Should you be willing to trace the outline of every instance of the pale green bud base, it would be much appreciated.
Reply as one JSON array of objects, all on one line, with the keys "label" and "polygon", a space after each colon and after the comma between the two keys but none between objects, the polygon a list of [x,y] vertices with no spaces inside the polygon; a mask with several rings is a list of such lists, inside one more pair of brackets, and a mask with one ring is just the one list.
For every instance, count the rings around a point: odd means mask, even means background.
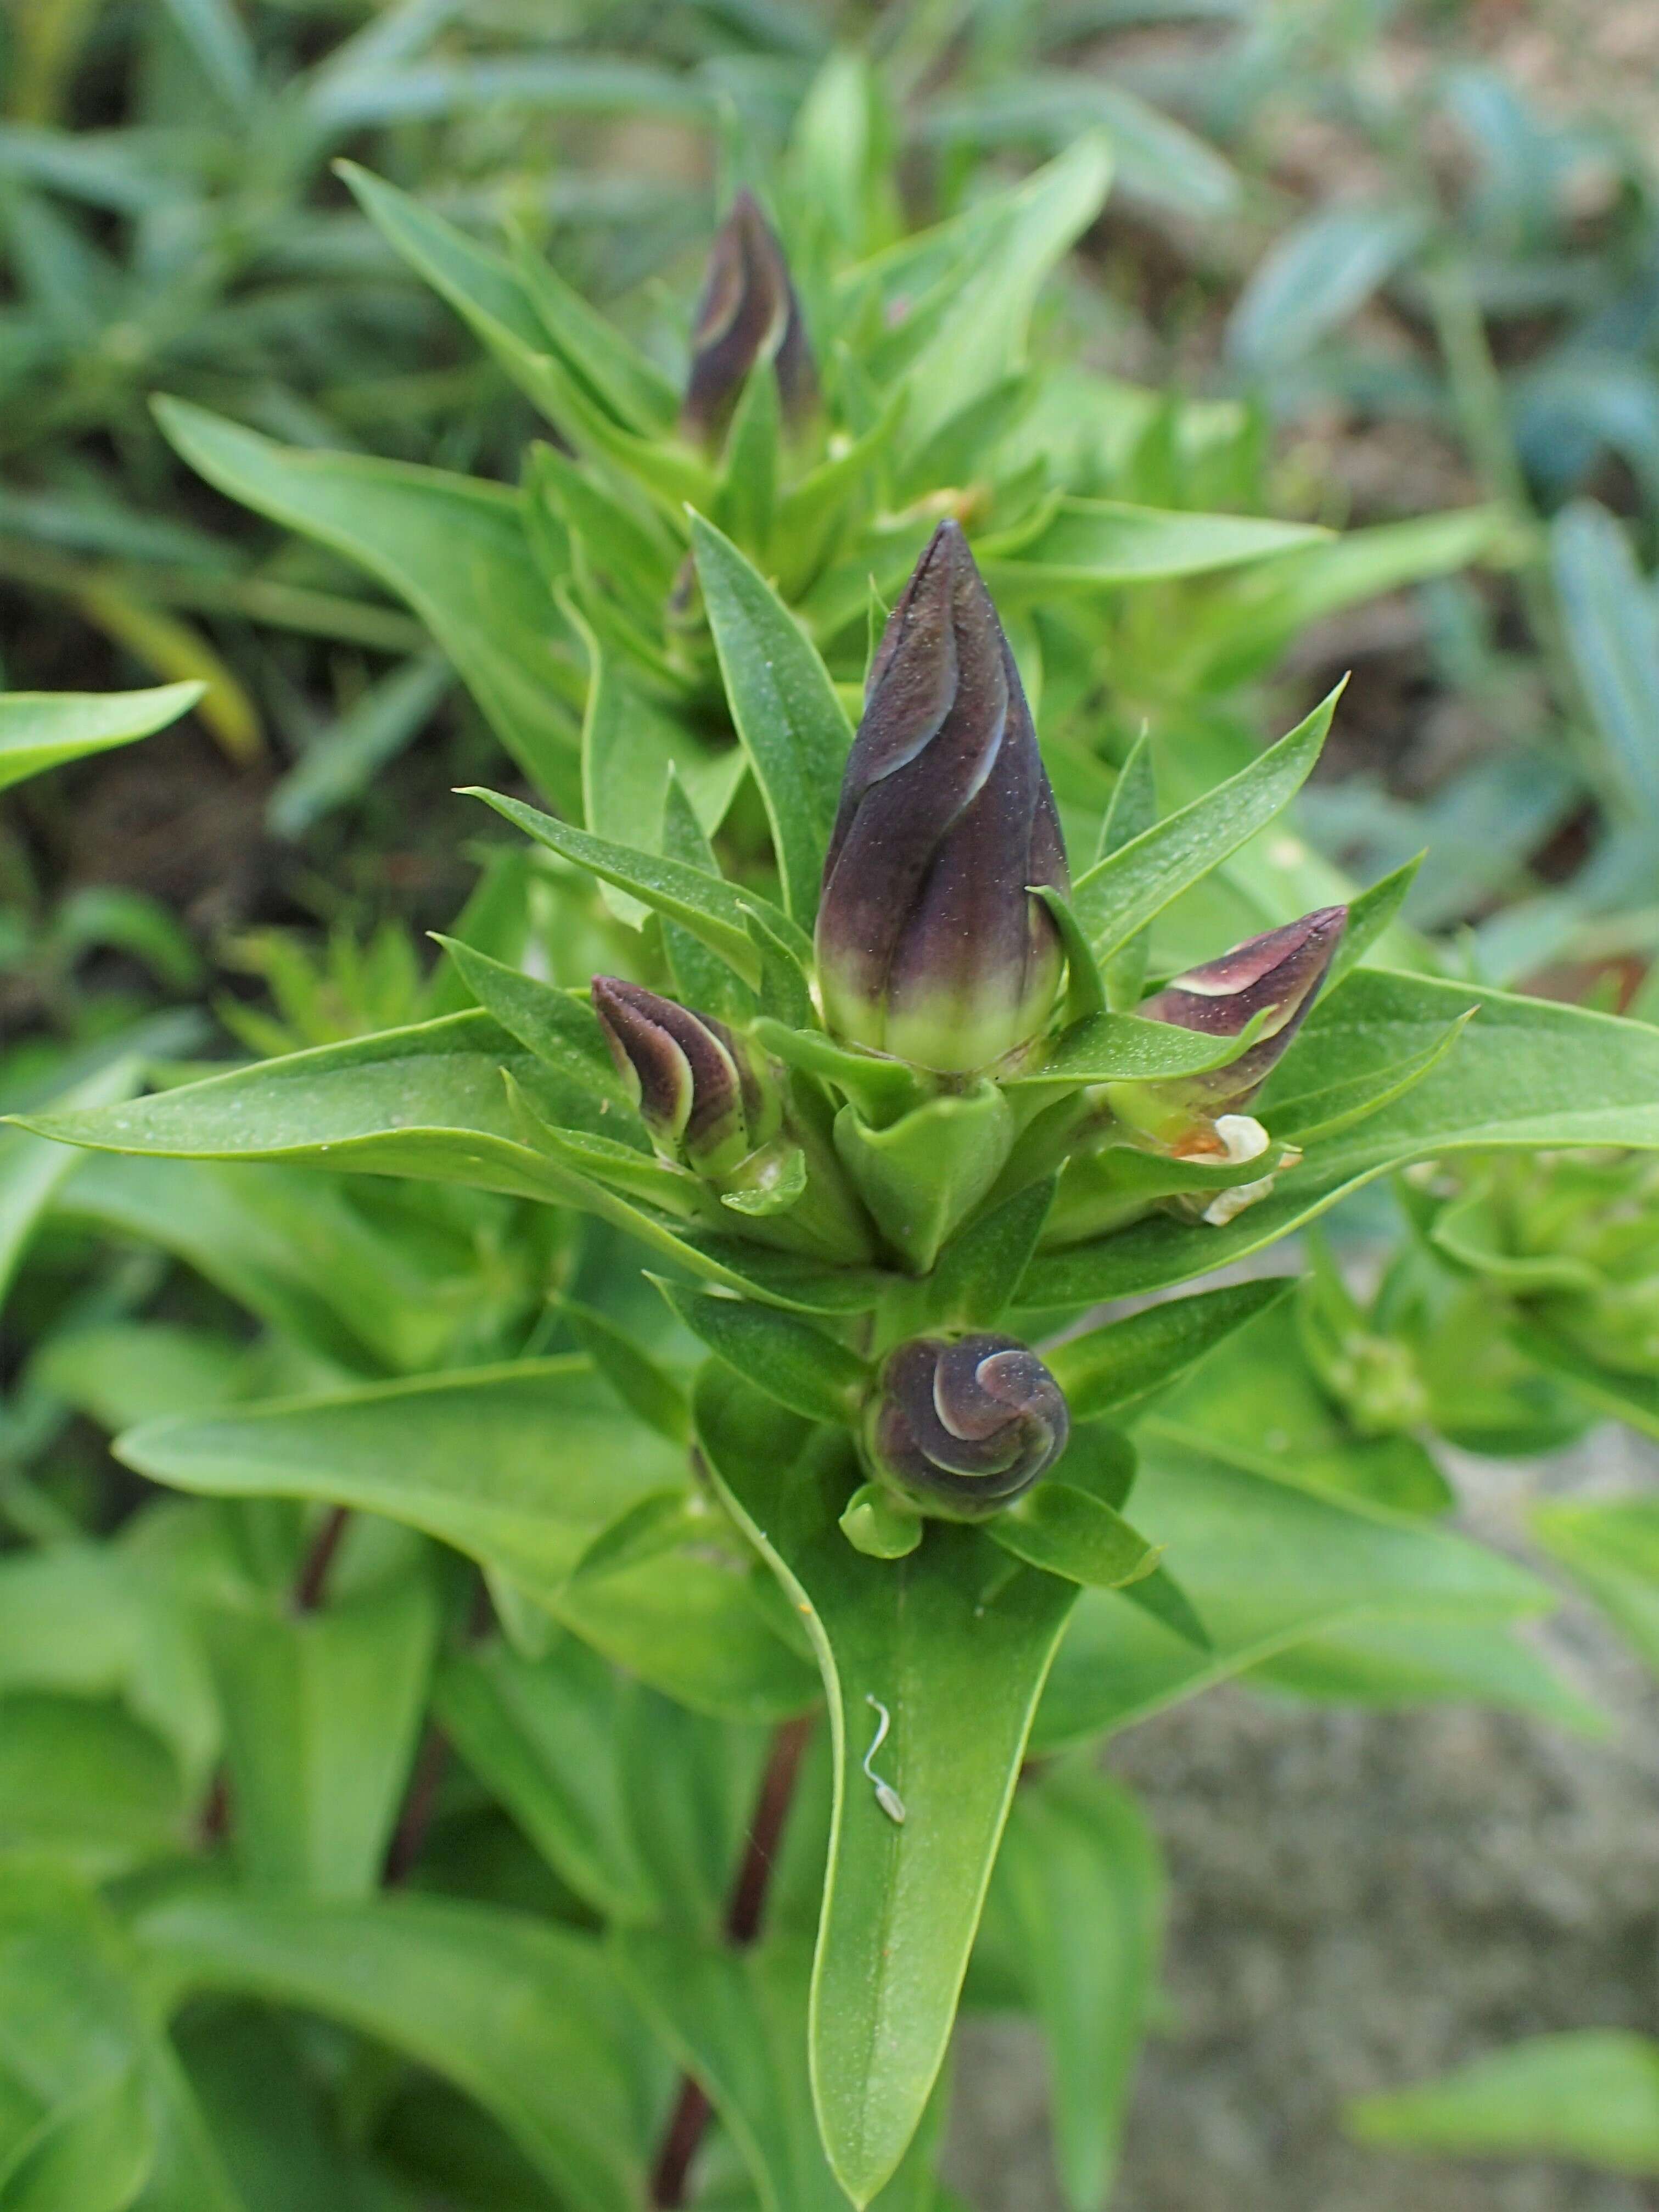
[{"label": "pale green bud base", "polygon": [[1003,1093],[987,1080],[969,1091],[938,1097],[885,1128],[871,1128],[852,1104],[842,1108],[833,1126],[836,1152],[874,1220],[908,1273],[919,1275],[928,1273],[947,1238],[989,1194],[1008,1159],[1014,1136],[1013,1115]]},{"label": "pale green bud base", "polygon": [[921,1544],[924,1518],[918,1510],[878,1482],[866,1482],[854,1492],[840,1518],[839,1525],[851,1547],[866,1557],[891,1560],[909,1555]]}]

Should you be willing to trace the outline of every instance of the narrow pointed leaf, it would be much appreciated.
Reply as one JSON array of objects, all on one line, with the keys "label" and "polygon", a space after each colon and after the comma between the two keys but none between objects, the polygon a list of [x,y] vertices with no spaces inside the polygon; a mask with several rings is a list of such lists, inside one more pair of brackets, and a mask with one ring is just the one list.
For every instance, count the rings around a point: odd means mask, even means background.
[{"label": "narrow pointed leaf", "polygon": [[628,891],[655,912],[681,925],[720,956],[750,983],[759,981],[760,963],[748,930],[743,896],[733,885],[698,868],[582,831],[506,796],[476,788],[470,792],[539,843],[605,882]]},{"label": "narrow pointed leaf", "polygon": [[1340,691],[1329,696],[1301,724],[1250,766],[1096,864],[1073,887],[1073,905],[1103,963],[1159,912],[1278,815],[1299,789],[1319,757]]},{"label": "narrow pointed leaf", "polygon": [[450,957],[474,999],[522,1046],[572,1084],[620,1108],[625,1103],[622,1086],[592,1008],[583,999],[496,960],[462,941],[437,933],[435,940]]},{"label": "narrow pointed leaf", "polygon": [[1032,1490],[1018,1505],[986,1523],[986,1534],[1013,1557],[1069,1581],[1088,1587],[1115,1589],[1152,1573],[1158,1553],[1107,1503],[1066,1483],[1063,1459],[1054,1473]]},{"label": "narrow pointed leaf", "polygon": [[480,479],[365,456],[292,449],[180,400],[157,401],[158,420],[181,455],[217,489],[275,521],[311,537],[366,569],[411,607],[449,658],[515,763],[538,787],[557,799],[574,792],[577,762],[575,716],[562,702],[580,681],[554,651],[557,624],[524,532],[517,493]]},{"label": "narrow pointed leaf", "polygon": [[144,691],[103,694],[12,692],[0,696],[0,792],[51,768],[134,742],[170,724],[199,700],[205,686],[199,683],[178,683]]},{"label": "narrow pointed leaf", "polygon": [[1066,1395],[1074,1421],[1082,1422],[1110,1413],[1118,1415],[1181,1376],[1235,1331],[1279,1301],[1294,1285],[1288,1276],[1243,1284],[1158,1305],[1042,1350],[1044,1361]]},{"label": "narrow pointed leaf", "polygon": [[853,733],[833,684],[813,645],[753,563],[713,525],[694,514],[691,538],[702,592],[733,717],[768,809],[787,914],[805,927],[816,912],[823,861]]},{"label": "narrow pointed leaf", "polygon": [[1018,606],[1029,599],[1044,600],[1060,592],[1104,588],[1199,574],[1258,562],[1328,541],[1329,533],[1317,527],[1246,516],[1208,515],[1139,507],[1118,501],[1069,497],[1060,500],[1052,518],[1035,538],[1001,556],[994,539],[986,544],[983,564],[987,583],[999,600]]},{"label": "narrow pointed leaf", "polygon": [[136,1933],[145,1951],[177,1989],[246,1995],[319,2014],[349,2027],[437,2074],[483,2105],[558,2191],[595,2212],[631,2212],[643,2200],[649,2072],[640,2081],[636,2038],[625,2003],[592,1940],[528,1916],[450,1899],[404,1896],[357,1905],[291,1905],[203,1896],[165,1902],[142,1915]]},{"label": "narrow pointed leaf", "polygon": [[813,1420],[849,1425],[870,1380],[867,1364],[842,1343],[785,1315],[744,1302],[686,1291],[673,1285],[659,1283],[672,1310],[728,1367],[793,1410]]},{"label": "narrow pointed leaf", "polygon": [[928,1310],[931,1320],[987,1328],[1000,1317],[1035,1250],[1057,1185],[1050,1176],[1030,1184],[970,1224],[945,1247],[934,1268],[928,1291]]},{"label": "narrow pointed leaf", "polygon": [[687,1483],[685,1454],[628,1418],[581,1358],[537,1360],[142,1425],[119,1440],[126,1462],[160,1481],[210,1496],[300,1498],[345,1504],[417,1528],[475,1559],[616,1661],[697,1707],[761,1719],[798,1710],[810,1698],[811,1669],[778,1641],[746,1592],[742,1567],[685,1551],[575,1589],[568,1580],[591,1539],[633,1501]]},{"label": "narrow pointed leaf", "polygon": [[500,1798],[542,1854],[580,1896],[605,1917],[646,1917],[654,1901],[650,1882],[635,1852],[623,1802],[615,1745],[623,1690],[614,1670],[573,1638],[556,1632],[551,1650],[540,1660],[524,1659],[500,1643],[453,1655],[443,1665],[435,1685],[434,1715],[468,1765]]},{"label": "narrow pointed leaf", "polygon": [[550,1198],[568,1194],[556,1171],[520,1139],[501,1079],[503,1068],[552,1119],[605,1131],[593,1091],[564,1080],[481,1009],[250,1066],[125,1104],[32,1116],[27,1125],[45,1135],[105,1151],[188,1158],[313,1162],[337,1168],[465,1182]]},{"label": "narrow pointed leaf", "polygon": [[994,1881],[991,1908],[1007,1925],[1009,1950],[1044,2031],[1060,2172],[1072,2212],[1098,2212],[1109,2197],[1139,2048],[1154,2002],[1166,1887],[1156,1839],[1133,1797],[1103,1775],[1066,1769],[1044,1778],[1018,1795]]},{"label": "narrow pointed leaf", "polygon": [[1453,2156],[1564,2160],[1632,2175],[1659,2174],[1659,2042],[1625,2031],[1585,2029],[1528,2039],[1478,2059],[1438,2080],[1361,2099],[1348,2108],[1348,2127],[1364,2143]]}]

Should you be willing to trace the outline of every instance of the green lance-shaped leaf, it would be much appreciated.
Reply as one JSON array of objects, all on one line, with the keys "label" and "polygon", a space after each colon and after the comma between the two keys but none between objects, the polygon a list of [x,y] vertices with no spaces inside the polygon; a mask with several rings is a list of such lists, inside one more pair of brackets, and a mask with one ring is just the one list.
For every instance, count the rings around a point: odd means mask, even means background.
[{"label": "green lance-shaped leaf", "polygon": [[624,1114],[606,1112],[607,1100],[531,1054],[484,1011],[473,1012],[261,1063],[120,1108],[33,1117],[27,1125],[44,1135],[104,1151],[208,1159],[269,1160],[471,1185],[595,1212],[692,1273],[778,1304],[854,1311],[872,1303],[874,1279],[706,1232],[680,1234],[660,1218],[605,1188],[594,1176],[634,1165],[644,1179],[660,1172]]},{"label": "green lance-shaped leaf", "polygon": [[1132,1796],[1102,1774],[1062,1768],[1018,1793],[994,1880],[987,1919],[1006,1934],[1002,1949],[1024,1986],[1044,2032],[1060,2172],[1072,2212],[1098,2212],[1110,2190],[1134,2067],[1155,1996],[1166,1887],[1155,1838]]},{"label": "green lance-shaped leaf", "polygon": [[[676,772],[707,831],[717,830],[745,769],[738,748],[711,744],[679,716],[661,707],[635,678],[628,659],[599,636],[568,592],[562,588],[555,595],[588,657],[590,679],[581,735],[581,778],[584,824],[592,834],[625,843],[643,835],[653,846],[668,777]],[[629,894],[605,884],[605,901],[619,919],[636,928],[646,918],[647,908]]]},{"label": "green lance-shaped leaf", "polygon": [[1065,1394],[1075,1420],[1082,1422],[1110,1413],[1120,1416],[1186,1372],[1232,1333],[1285,1297],[1295,1279],[1285,1277],[1239,1284],[1183,1299],[1169,1301],[1061,1342],[1044,1351],[1045,1361]]},{"label": "green lance-shaped leaf", "polygon": [[1189,1076],[1199,1077],[1229,1066],[1250,1048],[1266,1027],[1265,1015],[1236,1036],[1220,1037],[1127,1012],[1097,1012],[1066,1028],[1041,1059],[1004,1081],[1002,1087],[1014,1091],[1054,1091],[1103,1082],[1161,1082]]},{"label": "green lance-shaped leaf", "polygon": [[[1101,825],[1096,861],[1104,861],[1121,848],[1155,826],[1159,811],[1150,730],[1143,729],[1121,767]],[[1133,1012],[1141,998],[1150,953],[1150,932],[1143,930],[1121,946],[1106,964],[1103,979],[1109,1010]]]},{"label": "green lance-shaped leaf", "polygon": [[[1650,1497],[1633,1497],[1584,1504],[1554,1504],[1535,1508],[1530,1522],[1536,1540],[1601,1607],[1651,1668],[1659,1673],[1659,1502]],[[1569,1361],[1549,1360],[1550,1369],[1582,1388],[1601,1410],[1625,1418],[1649,1436],[1659,1432],[1659,1394],[1646,1379],[1602,1373],[1612,1388],[1602,1391],[1585,1378],[1590,1364],[1577,1354]],[[1543,1350],[1543,1332],[1529,1332],[1521,1340],[1526,1350]],[[1616,1386],[1630,1383],[1637,1410],[1632,1415]]]},{"label": "green lance-shaped leaf", "polygon": [[[0,1305],[4,1300],[29,1241],[64,1183],[81,1162],[74,1150],[23,1130],[0,1133]],[[123,1057],[109,1063],[57,1102],[61,1109],[82,1110],[130,1097],[142,1079],[140,1064],[135,1058]]]},{"label": "green lance-shaped leaf", "polygon": [[1250,1452],[1150,1413],[1135,1429],[1139,1468],[1133,1498],[1136,1525],[1152,1543],[1163,1545],[1210,1644],[1200,1649],[1132,1600],[1134,1592],[1085,1592],[1054,1667],[1034,1733],[1039,1748],[1055,1749],[1120,1726],[1308,1640],[1374,1620],[1437,1630],[1476,1623],[1496,1631],[1550,1606],[1548,1588],[1503,1558],[1407,1515],[1297,1486],[1283,1471],[1256,1467]]},{"label": "green lance-shaped leaf", "polygon": [[[403,1801],[418,1736],[440,1626],[440,1601],[429,1560],[417,1556],[365,1587],[344,1589],[321,1607],[298,1615],[228,1575],[223,1591],[202,1607],[202,1625],[224,1714],[227,1755],[236,1808],[234,1839],[247,1879],[252,1887],[340,1899],[371,1895]],[[347,1580],[351,1563],[348,1555],[337,1561],[333,1581]]]},{"label": "green lance-shaped leaf", "polygon": [[277,1495],[344,1504],[418,1527],[488,1565],[501,1567],[537,1595],[555,1595],[589,1537],[622,1507],[648,1492],[684,1480],[684,1457],[668,1442],[629,1419],[581,1357],[571,1355],[521,1363],[146,1424],[124,1436],[118,1448],[131,1465],[175,1486],[219,1496]]},{"label": "green lance-shaped leaf", "polygon": [[[220,1720],[204,1655],[193,1623],[171,1591],[144,1562],[107,1543],[63,1541],[8,1553],[0,1563],[0,1697],[33,1692],[92,1699],[116,1698],[170,1747],[181,1778],[192,1790],[204,1784],[220,1742]],[[53,1389],[50,1367],[41,1379]]]},{"label": "green lance-shaped leaf", "polygon": [[283,1496],[345,1504],[417,1528],[474,1558],[498,1579],[561,1620],[607,1656],[699,1709],[759,1719],[799,1711],[810,1697],[810,1670],[779,1642],[748,1595],[739,1565],[683,1551],[579,1586],[569,1579],[593,1537],[633,1503],[686,1484],[684,1453],[623,1413],[582,1358],[550,1358],[146,1424],[119,1440],[126,1462],[155,1480],[210,1496]]},{"label": "green lance-shaped leaf", "polygon": [[578,1894],[605,1917],[648,1917],[654,1902],[651,1882],[635,1850],[623,1799],[616,1745],[625,1690],[615,1670],[573,1638],[555,1632],[547,1654],[532,1660],[497,1642],[451,1656],[440,1670],[435,1686],[434,1715],[468,1765],[507,1806],[519,1826]]},{"label": "green lance-shaped leaf", "polygon": [[409,605],[443,648],[514,761],[537,787],[563,804],[574,799],[579,759],[574,708],[581,678],[554,651],[557,632],[546,588],[525,536],[518,494],[483,480],[365,456],[292,449],[179,400],[157,402],[161,426],[185,459],[221,491],[280,524],[311,537],[368,571]]},{"label": "green lance-shaped leaf", "polygon": [[1024,364],[1028,329],[1037,295],[1055,265],[1094,219],[1105,198],[1111,173],[1111,157],[1104,138],[1091,134],[991,204],[973,211],[973,245],[914,306],[923,342],[911,355],[903,380],[909,397],[907,433],[918,445],[970,402]]},{"label": "green lance-shaped leaf", "polygon": [[[811,2003],[813,2096],[830,2166],[856,2204],[866,2206],[893,2174],[921,2121],[945,2053],[963,1974],[1037,1697],[1075,1592],[1073,1586],[1030,1569],[1018,1569],[978,1530],[936,1525],[908,1559],[881,1561],[854,1551],[836,1523],[856,1478],[842,1444],[798,1460],[803,1430],[759,1394],[713,1365],[698,1385],[698,1431],[720,1494],[773,1567],[811,1636],[829,1700],[836,1773],[832,1841]],[[889,1716],[878,1786],[864,1770],[880,1715]]]},{"label": "green lance-shaped leaf", "polygon": [[1659,2043],[1638,2034],[1612,2030],[1584,2030],[1527,2039],[1431,2081],[1358,2100],[1346,2110],[1347,2127],[1363,2143],[1453,2156],[1558,2158],[1632,2175],[1659,2174]]},{"label": "green lance-shaped leaf", "polygon": [[534,371],[538,359],[551,351],[560,357],[592,404],[629,430],[648,435],[659,434],[672,418],[672,388],[613,325],[587,305],[527,248],[517,253],[512,264],[485,249],[423,205],[354,163],[342,161],[336,168],[364,210],[398,252],[442,295],[536,400],[545,395]]},{"label": "green lance-shaped leaf", "polygon": [[[477,243],[421,204],[349,163],[341,171],[366,210],[397,251],[449,302],[512,379],[576,448],[627,468],[664,503],[706,495],[708,473],[686,448],[653,435],[641,436],[626,424],[611,391],[598,382],[623,343],[618,337],[605,349],[599,319],[590,314],[579,337],[568,312],[558,338],[549,329],[538,306],[548,288],[529,284],[525,272]],[[639,398],[643,386],[623,372],[629,398]]]},{"label": "green lance-shaped leaf", "polygon": [[[1261,1200],[1223,1228],[1165,1219],[1141,1221],[1100,1242],[1036,1257],[1016,1301],[1021,1307],[1084,1307],[1096,1301],[1157,1289],[1228,1263],[1273,1243],[1372,1177],[1412,1161],[1463,1150],[1611,1145],[1659,1150],[1659,1036],[1650,1026],[1552,1002],[1362,967],[1315,1009],[1260,1109],[1269,1125],[1295,1128],[1304,1106],[1322,1123],[1333,1094],[1352,1103],[1355,1089],[1371,1078],[1389,1092],[1402,1060],[1429,1054],[1428,1073],[1367,1117],[1344,1125]],[[1434,1054],[1475,1000],[1480,1010],[1448,1058]]]},{"label": "green lance-shaped leaf", "polygon": [[647,2127],[663,2070],[649,2060],[623,1995],[593,1940],[522,1914],[448,1899],[400,1897],[355,1905],[264,1902],[207,1896],[167,1900],[140,1915],[136,1937],[154,1966],[180,1995],[201,1990],[251,1996],[332,2018],[439,2075],[489,2110],[556,2191],[596,2212],[632,2212],[644,2198]]},{"label": "green lance-shaped leaf", "polygon": [[767,807],[782,884],[784,908],[797,922],[806,927],[816,912],[824,858],[835,818],[836,799],[853,736],[833,684],[815,647],[771,587],[741,551],[708,521],[692,516],[692,543],[703,598],[734,720]]},{"label": "green lance-shaped leaf", "polygon": [[205,688],[201,683],[179,683],[137,692],[98,694],[15,692],[0,695],[0,792],[49,769],[136,741],[168,725],[198,702]]},{"label": "green lance-shaped leaf", "polygon": [[1420,853],[1349,901],[1346,924],[1332,959],[1324,988],[1328,994],[1377,946],[1393,927],[1425,856]]},{"label": "green lance-shaped leaf", "polygon": [[1592,715],[1625,790],[1638,810],[1651,819],[1656,811],[1656,713],[1659,713],[1659,613],[1618,520],[1592,501],[1571,502],[1555,520],[1550,532],[1551,562],[1565,620],[1565,640]]},{"label": "green lance-shaped leaf", "polygon": [[988,1327],[996,1322],[1012,1296],[1036,1248],[1054,1194],[1056,1179],[1048,1177],[1034,1182],[983,1215],[952,1239],[941,1252],[927,1288],[927,1315],[932,1323]]},{"label": "green lance-shaped leaf", "polygon": [[626,1133],[602,1119],[593,1091],[562,1079],[483,1011],[476,1010],[405,1029],[287,1055],[125,1104],[31,1116],[27,1125],[41,1134],[107,1151],[188,1158],[313,1162],[337,1168],[468,1183],[530,1196],[566,1198],[570,1182],[521,1140],[501,1079],[503,1068],[551,1118],[600,1133]]},{"label": "green lance-shaped leaf", "polygon": [[626,1095],[591,1006],[581,995],[564,990],[502,963],[456,939],[437,933],[435,939],[450,958],[471,995],[507,1033],[565,1080],[596,1098],[622,1107]]},{"label": "green lance-shaped leaf", "polygon": [[870,1379],[866,1363],[844,1344],[782,1314],[740,1300],[690,1292],[660,1280],[659,1285],[674,1314],[729,1367],[785,1406],[812,1420],[851,1424]]},{"label": "green lance-shaped leaf", "polygon": [[476,787],[466,795],[478,797],[537,842],[599,878],[628,891],[665,919],[678,923],[723,957],[747,982],[759,983],[762,962],[749,930],[747,908],[756,908],[806,961],[811,959],[810,944],[786,915],[763,899],[696,866],[587,834],[507,797]]},{"label": "green lance-shaped leaf", "polygon": [[1298,791],[1319,757],[1340,691],[1340,686],[1290,733],[1245,769],[1097,862],[1073,887],[1073,903],[1103,965],[1161,911],[1277,816]]},{"label": "green lance-shaped leaf", "polygon": [[1014,1558],[1085,1587],[1115,1589],[1141,1582],[1154,1574],[1159,1553],[1104,1500],[1066,1481],[1063,1465],[1054,1474],[987,1524],[987,1533]]},{"label": "green lance-shaped leaf", "polygon": [[[143,1992],[143,1966],[112,1913],[64,1871],[39,1864],[0,1875],[0,1978],[6,1990],[5,2040],[0,2057],[0,2201],[18,2212],[42,2212],[72,2205],[76,2212],[123,2212],[136,2201],[156,2160],[158,2143],[151,2083],[161,2046]],[[202,2197],[202,2212],[234,2212],[232,2200]]]},{"label": "green lance-shaped leaf", "polygon": [[1069,497],[1061,499],[1040,532],[1003,551],[995,537],[984,541],[983,557],[988,581],[996,596],[1012,607],[1050,599],[1056,594],[1201,574],[1261,562],[1329,540],[1329,533],[1316,527],[1251,517],[1170,512],[1115,501]]}]

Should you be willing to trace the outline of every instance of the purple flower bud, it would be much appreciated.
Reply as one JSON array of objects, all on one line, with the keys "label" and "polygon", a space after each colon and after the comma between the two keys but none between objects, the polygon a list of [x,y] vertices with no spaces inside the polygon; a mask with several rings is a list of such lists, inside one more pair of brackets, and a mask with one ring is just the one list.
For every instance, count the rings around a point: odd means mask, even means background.
[{"label": "purple flower bud", "polygon": [[755,1050],[721,1021],[698,1014],[635,984],[601,975],[592,985],[592,1002],[614,1060],[658,1151],[666,1158],[707,1176],[725,1175],[777,1133],[782,1118],[780,1094]]},{"label": "purple flower bud", "polygon": [[1069,1437],[1069,1412],[1060,1388],[1035,1352],[1013,1337],[977,1333],[957,1339],[915,1338],[890,1353],[866,1412],[861,1443],[872,1474],[913,1504],[939,1517],[970,1521],[988,1516],[1030,1488],[1060,1456]]},{"label": "purple flower bud", "polygon": [[[1219,957],[1176,977],[1136,1010],[1142,1018],[1170,1023],[1219,1038],[1239,1035],[1260,1015],[1267,1017],[1263,1034],[1237,1059],[1220,1069],[1152,1084],[1111,1086],[1112,1103],[1121,1109],[1131,1091],[1144,1093],[1158,1107],[1211,1117],[1237,1112],[1256,1095],[1289,1046],[1314,1001],[1346,924],[1347,908],[1339,905],[1316,910],[1291,923],[1252,938]],[[1127,1116],[1144,1123],[1141,1113]]]},{"label": "purple flower bud", "polygon": [[714,237],[692,338],[692,359],[680,422],[688,435],[709,447],[720,443],[749,377],[757,365],[769,360],[775,368],[783,422],[791,431],[799,429],[817,408],[818,392],[816,369],[782,247],[751,193],[744,189]]},{"label": "purple flower bud", "polygon": [[865,711],[849,759],[827,859],[816,934],[818,967],[828,1026],[847,1039],[940,1073],[966,1073],[989,1066],[1035,1036],[1052,1012],[1064,964],[1060,938],[1046,908],[1028,886],[1070,887],[1059,819],[1013,657],[959,525],[948,520],[936,530],[887,623],[870,676]]}]

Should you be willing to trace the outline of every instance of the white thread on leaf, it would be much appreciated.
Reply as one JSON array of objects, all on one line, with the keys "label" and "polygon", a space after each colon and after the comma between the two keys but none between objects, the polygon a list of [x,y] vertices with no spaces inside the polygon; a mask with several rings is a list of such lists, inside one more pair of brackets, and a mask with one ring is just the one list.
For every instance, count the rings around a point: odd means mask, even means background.
[{"label": "white thread on leaf", "polygon": [[873,1771],[872,1762],[885,1740],[890,1726],[890,1717],[887,1708],[871,1693],[866,1693],[866,1702],[878,1716],[876,1733],[862,1762],[862,1771],[872,1784],[879,1808],[896,1825],[902,1825],[906,1818],[906,1808],[896,1790]]}]

